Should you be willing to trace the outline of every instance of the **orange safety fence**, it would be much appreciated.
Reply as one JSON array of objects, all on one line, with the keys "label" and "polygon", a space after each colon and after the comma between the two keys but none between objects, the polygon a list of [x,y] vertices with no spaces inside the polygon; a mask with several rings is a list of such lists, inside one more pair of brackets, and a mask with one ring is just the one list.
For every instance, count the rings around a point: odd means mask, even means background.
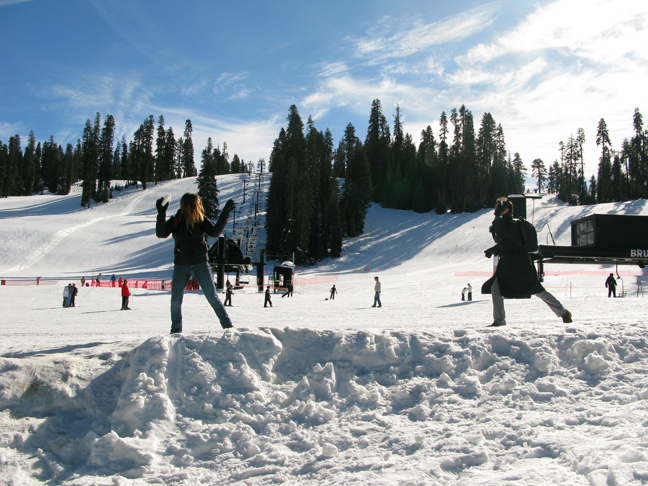
[{"label": "orange safety fence", "polygon": [[[644,271],[629,270],[617,271],[619,272],[604,269],[598,270],[557,270],[555,271],[544,269],[544,276],[607,276],[611,273],[621,276],[630,276],[641,277],[648,276],[648,272]],[[454,276],[459,277],[482,276],[489,277],[493,275],[493,271],[455,271]]]}]

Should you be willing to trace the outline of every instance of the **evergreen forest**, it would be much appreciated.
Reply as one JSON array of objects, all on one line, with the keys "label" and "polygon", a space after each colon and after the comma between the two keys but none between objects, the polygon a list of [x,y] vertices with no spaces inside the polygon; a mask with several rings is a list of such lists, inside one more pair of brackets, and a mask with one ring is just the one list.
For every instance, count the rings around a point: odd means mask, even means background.
[{"label": "evergreen forest", "polygon": [[[648,198],[648,135],[639,108],[635,109],[632,119],[634,132],[625,138],[618,149],[613,149],[606,121],[601,117],[596,130],[598,172],[586,181],[583,147],[586,135],[582,127],[558,144],[556,160],[549,164],[538,158],[529,163],[530,175],[518,152],[507,150],[503,128],[489,112],[484,113],[476,128],[471,111],[464,106],[439,114],[439,132],[435,135],[429,125],[421,131],[417,146],[412,135],[403,131],[400,107],[396,105],[391,127],[378,100],[372,102],[364,141],[352,124],[348,124],[336,147],[330,130],[319,131],[310,116],[305,125],[294,104],[289,109],[286,127],[281,129],[272,147],[268,170],[273,174],[268,192],[266,225],[268,254],[279,256],[295,255],[296,263],[313,263],[328,257],[340,257],[343,237],[356,237],[363,233],[366,213],[373,202],[387,208],[424,212],[451,213],[472,212],[491,206],[498,196],[524,192],[527,176],[536,180],[539,192],[555,193],[563,200],[573,205],[613,202]],[[217,174],[252,172],[254,165],[234,155],[231,162],[226,143],[214,148],[211,137],[201,154],[199,174],[195,167],[191,120],[186,120],[183,131],[177,139],[172,127],[165,128],[164,116],[146,118],[129,140],[115,138],[115,121],[112,114],[103,119],[98,112],[93,120],[87,119],[81,138],[75,144],[58,145],[52,137],[41,144],[30,131],[24,151],[18,134],[3,143],[0,139],[0,197],[27,196],[37,193],[69,194],[72,184],[82,182],[81,205],[90,207],[91,202],[107,202],[116,186],[111,186],[111,181],[120,180],[146,189],[147,184],[197,175],[198,190],[210,219],[218,215]],[[262,158],[258,166],[262,173],[265,162]]]},{"label": "evergreen forest", "polygon": [[365,216],[371,203],[377,203],[386,208],[443,213],[473,212],[493,205],[497,197],[524,192],[528,175],[537,180],[538,192],[556,193],[562,200],[574,205],[621,201],[648,197],[648,131],[644,129],[640,111],[636,108],[633,117],[634,134],[624,140],[620,150],[613,151],[605,119],[599,121],[596,138],[600,150],[598,174],[586,180],[584,170],[585,131],[580,128],[557,146],[558,157],[548,168],[541,159],[533,159],[529,175],[518,152],[511,153],[506,146],[503,128],[489,112],[484,113],[477,129],[471,112],[464,105],[447,113],[442,112],[439,119],[439,133],[435,136],[430,125],[421,131],[417,147],[412,136],[403,130],[400,107],[396,105],[392,128],[383,112],[380,99],[372,101],[366,136],[363,142],[350,123],[335,149],[330,130],[317,131],[310,116],[305,127],[295,105],[290,107],[286,127],[281,129],[272,149],[269,168],[273,175],[269,192],[266,224],[268,253],[272,255],[288,256],[294,253],[297,263],[312,263],[327,257],[339,257],[344,237],[354,237],[363,233]]},{"label": "evergreen forest", "polygon": [[214,214],[214,205],[218,206],[215,175],[250,171],[249,165],[235,154],[230,163],[226,142],[222,147],[212,147],[211,138],[202,155],[201,174],[195,169],[192,120],[186,120],[184,130],[177,140],[172,127],[165,128],[164,115],[159,116],[157,126],[152,115],[145,119],[128,142],[125,136],[116,140],[114,116],[108,114],[102,123],[101,114],[97,113],[93,121],[87,120],[81,137],[73,146],[70,142],[64,147],[56,143],[53,137],[42,143],[36,141],[33,131],[29,134],[26,147],[22,151],[20,135],[11,136],[5,145],[0,139],[0,197],[26,196],[47,191],[53,194],[65,195],[69,193],[72,185],[81,181],[82,190],[81,205],[90,207],[91,202],[107,202],[112,195],[111,191],[121,186],[110,186],[113,180],[127,181],[127,185],[141,184],[143,189],[157,182],[198,175],[199,194],[205,202],[210,215]]}]

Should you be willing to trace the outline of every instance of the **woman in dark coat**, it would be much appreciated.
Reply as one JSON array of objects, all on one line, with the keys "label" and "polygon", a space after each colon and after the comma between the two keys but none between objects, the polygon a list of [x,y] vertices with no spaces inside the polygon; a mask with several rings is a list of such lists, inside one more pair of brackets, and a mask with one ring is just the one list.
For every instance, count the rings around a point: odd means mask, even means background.
[{"label": "woman in dark coat", "polygon": [[226,226],[230,213],[235,206],[234,200],[228,200],[216,224],[210,221],[205,215],[201,199],[197,194],[187,193],[181,198],[179,211],[175,215],[165,221],[168,204],[162,205],[163,198],[159,199],[156,204],[158,211],[156,226],[156,237],[165,238],[172,234],[175,241],[174,256],[174,266],[171,299],[171,333],[177,333],[182,332],[182,319],[181,310],[184,293],[192,274],[202,288],[205,296],[217,315],[223,328],[233,328],[230,318],[217,295],[212,273],[208,263],[208,252],[207,237],[218,237]]},{"label": "woman in dark coat", "polygon": [[506,324],[503,298],[529,298],[533,294],[541,299],[566,323],[572,322],[571,315],[553,295],[546,291],[537,278],[537,274],[529,255],[523,244],[520,229],[512,217],[513,205],[506,197],[497,199],[495,210],[495,218],[490,228],[491,233],[496,244],[484,252],[489,259],[493,254],[499,257],[494,276],[482,285],[482,294],[492,294],[494,322],[491,326],[502,326]]}]

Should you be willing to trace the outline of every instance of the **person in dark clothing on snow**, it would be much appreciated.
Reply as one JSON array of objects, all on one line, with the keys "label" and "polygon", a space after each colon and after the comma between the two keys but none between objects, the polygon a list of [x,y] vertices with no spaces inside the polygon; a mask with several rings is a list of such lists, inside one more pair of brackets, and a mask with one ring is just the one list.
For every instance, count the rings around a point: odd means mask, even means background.
[{"label": "person in dark clothing on snow", "polygon": [[605,283],[605,285],[608,289],[608,298],[610,298],[612,294],[616,299],[616,287],[617,283],[614,277],[613,273],[610,273]]},{"label": "person in dark clothing on snow", "polygon": [[286,286],[286,291],[282,296],[282,298],[288,296],[288,297],[292,297],[293,295],[293,287],[292,283],[288,283]]},{"label": "person in dark clothing on snow", "polygon": [[78,290],[75,283],[73,283],[71,284],[70,293],[71,291],[70,300],[70,305],[71,307],[75,307],[75,303],[76,295],[78,294]]},{"label": "person in dark clothing on snow", "polygon": [[335,296],[336,292],[337,294],[337,290],[335,286],[334,284],[330,291],[330,300],[334,300]]},{"label": "person in dark clothing on snow", "polygon": [[232,200],[227,201],[216,224],[210,221],[205,215],[201,199],[197,194],[187,193],[182,196],[180,203],[180,208],[176,214],[165,221],[168,204],[162,205],[163,197],[156,202],[158,212],[156,226],[156,237],[161,238],[166,238],[171,234],[175,240],[174,255],[174,265],[171,298],[171,333],[177,333],[182,332],[182,315],[181,310],[185,289],[192,275],[198,282],[203,290],[205,296],[218,317],[222,328],[229,328],[233,327],[232,323],[217,294],[212,275],[208,262],[208,252],[207,237],[217,238],[226,226],[229,216],[236,203]]},{"label": "person in dark clothing on snow", "polygon": [[227,285],[226,294],[226,298],[224,304],[224,306],[232,306],[232,301],[233,287],[232,285],[228,280]]},{"label": "person in dark clothing on snow", "polygon": [[537,274],[528,253],[523,244],[520,228],[513,219],[513,203],[503,196],[496,201],[495,210],[495,218],[490,228],[491,233],[496,245],[484,251],[487,259],[494,255],[499,257],[494,275],[482,287],[482,294],[492,294],[494,323],[490,326],[502,326],[506,325],[503,297],[510,298],[529,298],[532,294],[543,300],[564,323],[572,323],[572,316],[553,295],[546,291],[538,279]]},{"label": "person in dark clothing on snow", "polygon": [[270,286],[268,286],[265,292],[264,308],[265,306],[266,308],[269,303],[270,307],[274,306],[272,304],[270,290]]}]

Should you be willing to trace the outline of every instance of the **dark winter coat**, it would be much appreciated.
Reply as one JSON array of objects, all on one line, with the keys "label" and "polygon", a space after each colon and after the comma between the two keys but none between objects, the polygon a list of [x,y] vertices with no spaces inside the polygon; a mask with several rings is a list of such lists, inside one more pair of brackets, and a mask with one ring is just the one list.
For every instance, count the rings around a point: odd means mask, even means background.
[{"label": "dark winter coat", "polygon": [[490,229],[496,245],[486,251],[493,255],[500,256],[495,275],[482,286],[482,294],[490,294],[493,281],[497,277],[502,297],[510,298],[528,298],[532,295],[539,293],[545,290],[538,279],[536,270],[527,251],[524,247],[520,229],[511,216],[508,214],[502,217],[496,217]]},{"label": "dark winter coat", "polygon": [[223,211],[216,224],[208,219],[204,219],[201,223],[196,223],[192,228],[188,228],[185,222],[180,216],[180,211],[165,222],[165,212],[158,212],[156,227],[156,236],[159,238],[166,238],[172,234],[175,241],[174,256],[174,264],[185,265],[194,265],[206,262],[208,261],[208,250],[207,237],[217,238],[226,226],[229,216],[229,212]]},{"label": "dark winter coat", "polygon": [[617,283],[614,277],[613,276],[609,276],[606,281],[605,283],[605,287],[614,290],[616,287]]}]

